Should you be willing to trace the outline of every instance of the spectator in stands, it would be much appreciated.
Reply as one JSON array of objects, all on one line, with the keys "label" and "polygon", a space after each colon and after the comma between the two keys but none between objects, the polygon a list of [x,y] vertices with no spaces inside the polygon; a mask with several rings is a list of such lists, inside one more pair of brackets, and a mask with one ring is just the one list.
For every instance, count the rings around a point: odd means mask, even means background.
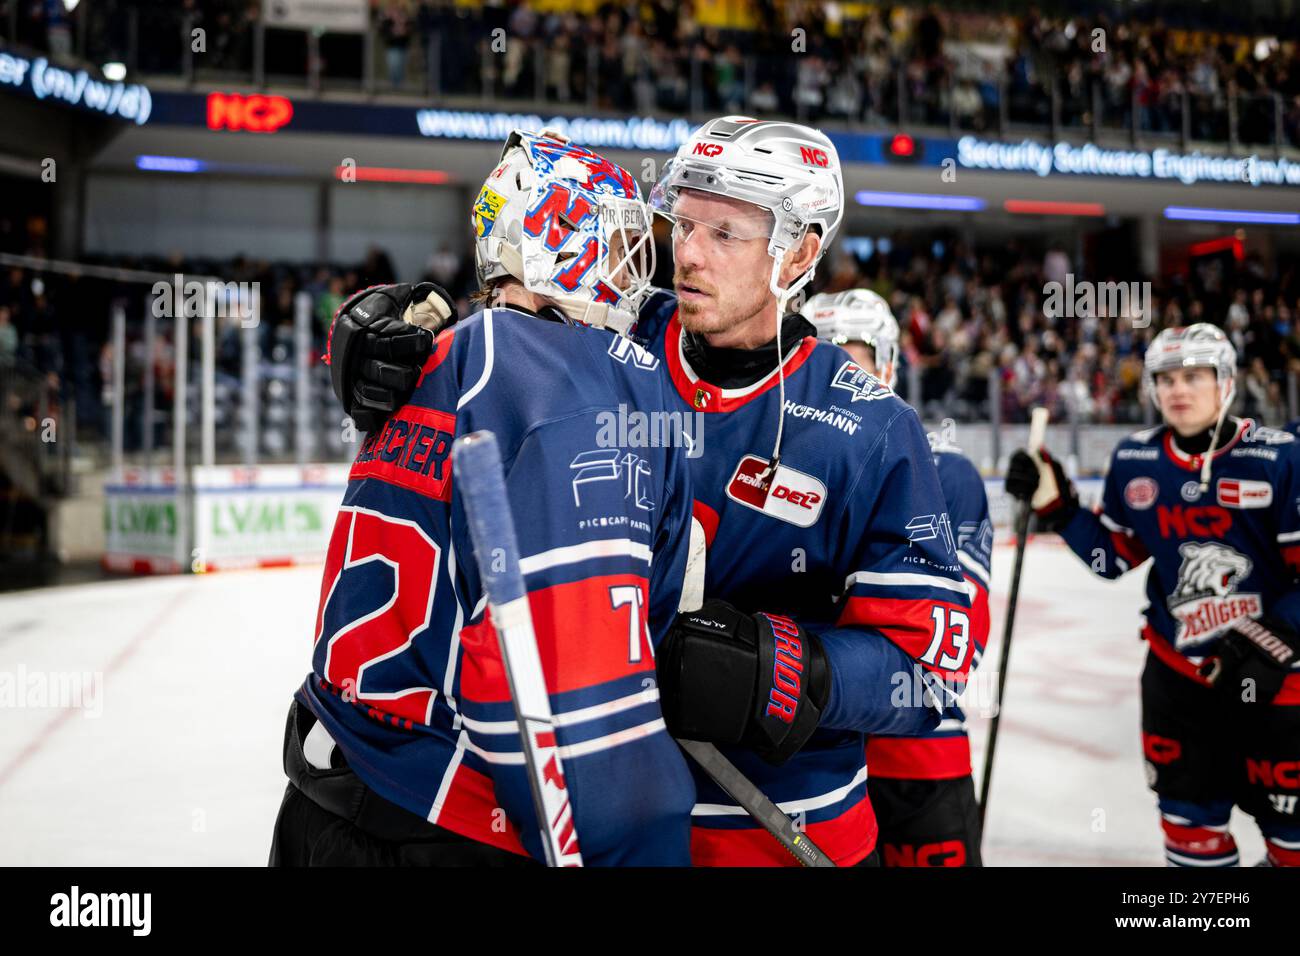
[{"label": "spectator in stands", "polygon": [[342,277],[336,273],[329,276],[326,289],[321,292],[315,303],[315,315],[317,332],[322,336],[327,336],[335,314],[340,306],[350,293],[344,286]]},{"label": "spectator in stands", "polygon": [[12,366],[16,360],[18,345],[18,338],[17,329],[13,326],[11,310],[8,305],[0,305],[0,368]]},{"label": "spectator in stands", "polygon": [[57,58],[70,58],[72,54],[72,36],[69,16],[62,0],[40,0],[39,9],[45,23],[46,39],[50,53]]},{"label": "spectator in stands", "polygon": [[391,88],[398,89],[404,85],[410,41],[415,25],[415,13],[411,0],[384,0],[379,17],[379,32],[384,44],[388,81]]}]

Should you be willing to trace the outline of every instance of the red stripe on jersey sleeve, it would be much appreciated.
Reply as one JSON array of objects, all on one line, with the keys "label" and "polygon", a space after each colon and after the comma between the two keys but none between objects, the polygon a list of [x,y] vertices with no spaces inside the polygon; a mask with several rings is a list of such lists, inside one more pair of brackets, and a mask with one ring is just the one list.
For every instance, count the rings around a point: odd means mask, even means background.
[{"label": "red stripe on jersey sleeve", "polygon": [[[694,866],[717,867],[763,866],[792,867],[801,865],[793,855],[756,823],[749,829],[721,829],[693,826],[691,838],[692,862]],[[852,866],[860,862],[875,849],[878,833],[878,824],[870,800],[865,795],[858,803],[836,819],[807,824],[804,833],[840,866]]]},{"label": "red stripe on jersey sleeve", "polygon": [[[851,597],[847,600],[836,626],[864,625],[877,629],[925,668],[946,677],[950,675],[964,679],[969,670],[972,653],[969,639],[961,654],[961,661],[956,669],[944,668],[922,659],[933,643],[935,628],[934,607],[945,608],[945,620],[949,619],[953,611],[963,614],[970,620],[971,609],[951,603],[929,599],[903,599],[874,597]],[[934,656],[937,662],[946,655],[957,651],[950,637],[946,636]],[[970,628],[968,623],[966,632],[969,638]]]},{"label": "red stripe on jersey sleeve", "polygon": [[1128,562],[1131,568],[1135,568],[1149,557],[1149,553],[1139,540],[1122,532],[1111,531],[1110,535],[1113,547],[1118,554]]},{"label": "red stripe on jersey sleeve", "polygon": [[954,779],[971,775],[971,761],[969,741],[966,734],[952,736],[927,738],[915,737],[867,737],[866,756],[869,774],[877,778],[933,780]]},{"label": "red stripe on jersey sleeve", "polygon": [[970,624],[971,638],[976,648],[982,653],[987,644],[990,627],[989,597],[988,592],[980,581],[972,576],[967,575],[966,580],[970,584],[972,592],[970,615]]},{"label": "red stripe on jersey sleeve", "polygon": [[[593,687],[638,673],[653,673],[655,665],[646,634],[647,578],[625,574],[593,577],[581,581],[550,586],[529,593],[529,602],[548,691],[553,694]],[[495,629],[490,623],[490,609],[479,624],[465,627],[460,634],[464,655],[460,695],[467,700],[482,703],[507,702],[510,698]],[[641,595],[640,604],[622,600],[616,608],[612,588],[636,587]],[[630,615],[638,615],[634,632]]]},{"label": "red stripe on jersey sleeve", "polygon": [[471,839],[524,856],[528,855],[522,844],[512,823],[499,809],[492,780],[462,763],[457,769],[436,821],[437,825]]},{"label": "red stripe on jersey sleeve", "polygon": [[442,331],[435,340],[434,350],[422,367],[417,383],[417,388],[422,384],[426,376],[439,367],[449,354],[456,328],[452,327]]},{"label": "red stripe on jersey sleeve", "polygon": [[1290,545],[1282,548],[1281,554],[1284,560],[1294,571],[1300,572],[1300,545]]}]

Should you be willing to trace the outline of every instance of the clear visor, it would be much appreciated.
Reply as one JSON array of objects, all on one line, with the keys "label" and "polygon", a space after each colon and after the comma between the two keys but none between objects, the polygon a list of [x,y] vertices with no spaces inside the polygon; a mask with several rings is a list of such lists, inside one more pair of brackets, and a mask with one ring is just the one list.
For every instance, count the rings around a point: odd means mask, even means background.
[{"label": "clear visor", "polygon": [[[789,245],[801,237],[804,227],[794,227],[787,217],[776,217],[774,211],[780,200],[773,184],[762,182],[755,176],[708,164],[694,163],[675,158],[667,163],[659,180],[650,192],[649,208],[673,224],[673,241],[682,241],[702,227],[706,237],[729,243],[758,239],[781,239]],[[691,193],[712,194],[748,204],[752,209],[739,210],[723,215],[692,215]],[[780,219],[786,219],[788,236],[774,236],[775,224]]]},{"label": "clear visor", "polygon": [[1206,367],[1219,371],[1220,361],[1218,356],[1202,353],[1175,357],[1171,356],[1155,362],[1148,366],[1146,370],[1153,379],[1156,374],[1185,368]]}]

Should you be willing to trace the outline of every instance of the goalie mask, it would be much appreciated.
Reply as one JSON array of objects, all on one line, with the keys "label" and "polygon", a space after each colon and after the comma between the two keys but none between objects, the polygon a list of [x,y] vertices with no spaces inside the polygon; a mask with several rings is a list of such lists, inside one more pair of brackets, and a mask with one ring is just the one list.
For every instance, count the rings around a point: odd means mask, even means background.
[{"label": "goalie mask", "polygon": [[649,209],[641,199],[637,184],[626,170],[591,151],[559,139],[516,131],[507,140],[498,166],[487,178],[472,209],[471,222],[475,232],[475,258],[479,285],[508,276],[519,280],[529,291],[549,299],[574,321],[625,333],[633,326],[654,270],[654,250]]},{"label": "goalie mask", "polygon": [[893,387],[896,381],[899,352],[899,326],[886,301],[876,293],[867,289],[855,289],[836,293],[822,293],[809,299],[802,313],[816,326],[818,338],[841,346],[853,342],[859,342],[871,347],[875,357],[876,377],[889,387]]}]

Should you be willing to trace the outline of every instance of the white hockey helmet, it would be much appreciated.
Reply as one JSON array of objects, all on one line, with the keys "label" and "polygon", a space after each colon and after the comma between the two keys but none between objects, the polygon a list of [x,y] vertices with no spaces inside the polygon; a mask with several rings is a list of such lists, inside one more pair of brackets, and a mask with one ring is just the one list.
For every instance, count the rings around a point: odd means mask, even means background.
[{"label": "white hockey helmet", "polygon": [[475,232],[475,257],[479,286],[506,275],[517,279],[530,291],[548,298],[573,320],[625,334],[634,325],[641,303],[649,291],[655,262],[651,214],[629,172],[591,151],[555,136],[516,131],[507,140],[498,165],[486,180],[474,204],[470,220]]},{"label": "white hockey helmet", "polygon": [[896,382],[900,334],[899,325],[887,303],[881,296],[869,289],[854,289],[836,293],[822,293],[810,298],[802,311],[816,328],[818,338],[840,346],[855,341],[871,346],[875,354],[876,377],[892,388]]},{"label": "white hockey helmet", "polygon": [[1197,323],[1190,326],[1165,329],[1158,334],[1148,347],[1144,358],[1143,383],[1154,406],[1160,411],[1160,404],[1155,385],[1156,373],[1178,368],[1197,367],[1215,368],[1222,406],[1229,406],[1234,396],[1237,367],[1237,356],[1235,348],[1222,330],[1209,323]]},{"label": "white hockey helmet", "polygon": [[[844,190],[839,157],[831,140],[817,129],[782,120],[761,120],[734,115],[712,120],[696,130],[671,159],[650,194],[649,206],[672,221],[678,196],[683,189],[695,189],[747,202],[772,212],[773,219],[767,252],[775,259],[769,285],[774,294],[786,300],[813,278],[816,263],[829,247],[843,218]],[[810,227],[816,229],[822,239],[813,266],[784,291],[776,286],[780,260],[786,251],[798,245]]]}]

